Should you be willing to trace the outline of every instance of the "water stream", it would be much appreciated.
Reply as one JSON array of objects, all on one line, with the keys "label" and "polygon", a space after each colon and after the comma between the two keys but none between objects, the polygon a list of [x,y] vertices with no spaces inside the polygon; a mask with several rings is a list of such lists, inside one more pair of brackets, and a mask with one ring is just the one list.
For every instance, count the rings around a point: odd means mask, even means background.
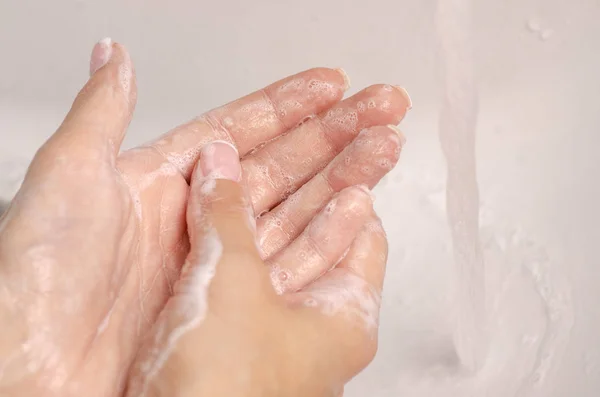
[{"label": "water stream", "polygon": [[486,314],[485,267],[479,237],[479,190],[477,182],[475,152],[476,130],[478,111],[478,98],[474,71],[473,52],[470,40],[471,34],[471,0],[439,0],[436,17],[441,59],[443,66],[443,100],[439,123],[439,137],[447,161],[446,210],[452,237],[456,281],[455,285],[456,309],[454,339],[457,354],[463,366],[470,371],[478,371],[484,363],[488,348],[488,338]]}]

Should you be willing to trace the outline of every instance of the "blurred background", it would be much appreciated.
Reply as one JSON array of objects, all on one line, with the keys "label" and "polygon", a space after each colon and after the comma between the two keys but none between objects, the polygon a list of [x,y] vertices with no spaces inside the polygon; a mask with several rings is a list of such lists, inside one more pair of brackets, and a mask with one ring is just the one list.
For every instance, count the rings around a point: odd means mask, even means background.
[{"label": "blurred background", "polygon": [[[391,252],[383,304],[380,350],[373,364],[347,386],[345,396],[599,396],[600,387],[600,261],[596,248],[600,240],[600,159],[596,152],[600,144],[600,2],[596,0],[373,0],[219,1],[199,0],[97,0],[0,0],[0,208],[15,192],[36,149],[56,129],[88,74],[89,54],[95,42],[107,35],[127,46],[137,68],[139,92],[137,110],[125,146],[144,142],[191,118],[285,76],[314,66],[343,67],[352,78],[351,94],[368,85],[383,82],[407,87],[415,106],[401,126],[408,140],[399,165],[377,188],[377,207],[390,238]],[[453,48],[439,50],[447,35],[455,35],[472,50],[468,78],[479,105],[475,115],[477,174],[480,193],[480,243],[484,256],[491,349],[485,368],[475,375],[462,372],[453,346],[454,320],[450,314],[458,282],[445,206],[447,164],[439,142],[440,110],[454,94],[447,91],[458,72],[446,69],[452,62]],[[440,25],[440,6],[457,22],[448,29]]]}]

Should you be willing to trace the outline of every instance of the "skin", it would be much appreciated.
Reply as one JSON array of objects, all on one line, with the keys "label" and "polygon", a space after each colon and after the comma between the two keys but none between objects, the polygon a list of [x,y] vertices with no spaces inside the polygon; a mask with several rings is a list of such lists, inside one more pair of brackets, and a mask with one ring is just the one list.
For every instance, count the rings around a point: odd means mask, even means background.
[{"label": "skin", "polygon": [[[230,269],[240,259],[248,271],[242,274],[218,270],[209,290],[210,316],[175,347],[174,362],[161,368],[144,392],[161,395],[164,385],[178,384],[180,395],[200,391],[264,393],[306,390],[321,396],[340,391],[342,384],[366,365],[374,355],[376,338],[340,320],[350,316],[326,314],[320,303],[307,308],[304,301],[323,301],[328,279],[340,272],[352,272],[377,292],[380,288],[386,250],[385,239],[366,193],[355,185],[373,186],[396,164],[403,139],[388,124],[398,124],[411,104],[403,90],[390,86],[372,86],[341,102],[347,84],[344,73],[330,69],[313,69],[287,78],[178,127],[156,141],[122,153],[119,148],[132,116],[137,96],[134,68],[124,46],[104,40],[94,48],[90,65],[91,76],[58,131],[38,150],[20,190],[0,220],[0,323],[11,325],[0,327],[0,395],[109,396],[134,395],[135,385],[146,384],[138,365],[156,338],[158,318],[167,318],[182,289],[180,273],[184,263],[197,263],[203,248],[197,243],[203,223],[190,216],[190,206],[207,207],[200,219],[214,224],[225,248],[218,268]],[[207,178],[193,169],[202,163],[201,150],[214,140],[224,140],[237,147],[241,181],[219,181],[210,201],[198,191]],[[227,369],[239,353],[212,350],[233,328],[219,317],[238,321],[243,330],[253,320],[246,338],[231,335],[250,356],[260,348],[269,353],[258,366],[266,371],[248,372],[248,383],[231,384],[239,389],[226,390]],[[215,384],[197,383],[196,368],[214,374]],[[256,231],[239,225],[242,208],[245,222],[259,214]],[[331,366],[332,373],[312,382],[311,370]],[[213,291],[239,291],[233,298],[213,301]],[[317,338],[324,334],[353,337],[340,343]],[[340,204],[330,215],[319,215],[333,198]],[[326,250],[321,244],[328,233],[340,235]],[[322,276],[350,248],[346,257],[330,272]],[[298,363],[298,367],[280,366],[281,360]],[[214,363],[197,361],[195,352]],[[238,238],[244,250],[228,242]],[[281,367],[276,377],[268,370]],[[366,255],[366,245],[376,246]],[[314,287],[313,297],[304,296]]]},{"label": "skin", "polygon": [[[316,265],[309,259],[309,267],[320,275],[295,280],[294,290],[279,294],[272,288],[268,269],[257,248],[255,223],[248,216],[249,202],[238,180],[240,170],[238,154],[224,143],[214,143],[219,147],[221,163],[217,172],[200,162],[192,180],[187,216],[191,249],[174,294],[167,303],[136,360],[131,372],[126,396],[195,396],[200,395],[223,396],[338,396],[345,383],[368,363],[375,353],[377,337],[377,321],[387,249],[385,234],[372,209],[372,197],[367,189],[358,186],[344,189],[313,219],[301,236],[313,240],[309,248],[290,245],[289,250],[310,257],[313,246],[318,252]],[[292,270],[297,264],[295,258],[279,262]],[[350,229],[348,235],[332,236],[343,225]],[[198,282],[206,274],[211,274],[210,283]],[[293,244],[304,246],[306,239],[298,238]],[[317,244],[325,236],[330,236],[328,244]],[[318,265],[327,261],[327,273]],[[349,249],[347,254],[336,266],[334,261],[339,259]],[[237,172],[222,172],[223,167],[231,170],[237,168]]]}]

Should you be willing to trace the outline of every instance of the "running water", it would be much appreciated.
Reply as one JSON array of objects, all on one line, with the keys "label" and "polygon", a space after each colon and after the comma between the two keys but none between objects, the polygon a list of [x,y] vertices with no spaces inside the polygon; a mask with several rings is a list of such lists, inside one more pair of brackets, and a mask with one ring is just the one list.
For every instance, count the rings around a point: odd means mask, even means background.
[{"label": "running water", "polygon": [[444,91],[439,130],[441,144],[447,161],[447,177],[446,198],[447,214],[452,236],[456,279],[456,301],[454,305],[457,311],[455,321],[454,341],[457,354],[462,364],[466,369],[475,372],[483,366],[488,350],[488,338],[486,314],[485,277],[484,263],[479,236],[479,193],[476,176],[475,144],[478,109],[478,101],[476,84],[474,76],[474,64],[470,40],[471,30],[471,0],[438,0],[436,24],[443,67],[443,83]]}]

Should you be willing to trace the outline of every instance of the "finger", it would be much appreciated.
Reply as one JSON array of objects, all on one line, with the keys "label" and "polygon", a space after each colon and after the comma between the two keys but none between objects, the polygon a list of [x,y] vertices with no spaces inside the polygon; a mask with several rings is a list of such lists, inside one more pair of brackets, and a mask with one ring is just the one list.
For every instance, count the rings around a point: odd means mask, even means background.
[{"label": "finger", "polygon": [[261,213],[271,208],[291,194],[324,167],[355,138],[362,129],[377,125],[399,124],[410,105],[410,100],[403,89],[385,85],[374,85],[339,103],[329,110],[307,121],[291,132],[269,143],[246,158],[244,162],[244,172],[246,185],[252,187],[251,200],[256,213]]},{"label": "finger", "polygon": [[404,138],[400,131],[394,126],[377,126],[362,131],[357,138],[324,169],[278,206],[257,220],[257,233],[263,258],[269,258],[285,247],[301,233],[311,220],[327,203],[333,195],[345,188],[351,186],[364,184],[371,188],[375,186],[379,180],[395,166],[399,158],[400,151],[404,143]]},{"label": "finger", "polygon": [[107,159],[114,161],[119,150],[132,116],[136,101],[136,86],[134,69],[129,54],[123,46],[113,42],[109,39],[104,39],[95,45],[90,62],[91,78],[77,96],[69,113],[57,132],[53,135],[40,151],[54,160],[56,156],[67,157],[84,160]]},{"label": "finger", "polygon": [[203,116],[176,128],[150,145],[179,168],[188,180],[201,148],[210,141],[219,140],[227,141],[235,145],[242,156],[257,146],[278,136],[295,126],[306,117],[320,112],[328,108],[341,99],[345,90],[349,87],[347,76],[342,69],[315,68],[286,78],[224,106],[210,111]]},{"label": "finger", "polygon": [[[254,219],[240,182],[241,168],[238,153],[232,145],[223,141],[216,141],[205,146],[202,151],[192,179],[187,215],[187,220],[191,249],[183,269],[181,279],[195,279],[189,273],[214,274],[217,263],[226,264],[236,264],[236,266],[221,265],[218,272],[220,279],[234,285],[248,275],[247,266],[260,263],[261,271],[265,273],[257,251]],[[182,287],[180,282],[176,289],[176,294]]]},{"label": "finger", "polygon": [[[149,388],[162,387],[170,379],[169,370],[182,356],[172,352],[176,349],[194,347],[181,339],[193,332],[198,335],[198,326],[212,313],[220,313],[219,319],[229,321],[231,316],[236,316],[239,312],[234,309],[232,314],[227,310],[218,310],[228,299],[235,304],[244,301],[237,298],[244,285],[240,280],[253,281],[244,278],[247,262],[251,262],[253,257],[257,258],[253,227],[254,218],[249,215],[247,202],[240,184],[241,168],[238,152],[229,142],[216,141],[208,144],[202,149],[192,176],[186,216],[191,248],[172,296],[167,302],[156,322],[152,337],[147,340],[130,372],[127,396],[137,396],[146,395]],[[246,310],[240,304],[238,310]]]},{"label": "finger", "polygon": [[358,186],[345,189],[332,199],[322,212],[318,214],[299,237],[285,249],[268,261],[270,267],[271,279],[276,291],[281,294],[292,291],[297,291],[333,267],[341,258],[365,223],[372,210],[372,197],[366,187]]},{"label": "finger", "polygon": [[332,270],[301,291],[288,297],[293,303],[300,304],[313,314],[313,318],[323,338],[320,348],[330,349],[328,355],[333,361],[331,367],[340,369],[339,378],[343,380],[349,380],[364,368],[374,358],[377,348],[377,336],[381,298],[381,292],[387,259],[387,240],[380,222],[374,215],[358,235],[344,259]]},{"label": "finger", "polygon": [[245,201],[244,194],[239,181],[241,177],[241,167],[238,153],[232,145],[223,141],[217,141],[208,144],[202,149],[200,158],[197,164],[191,186],[187,216],[188,230],[193,251],[202,247],[207,234],[215,232],[223,249],[235,251],[242,250],[246,247],[255,248],[254,239],[248,214],[248,207]]},{"label": "finger", "polygon": [[350,272],[358,276],[379,293],[382,291],[387,261],[388,249],[388,245],[387,238],[380,219],[373,214],[360,232],[347,255],[335,268]]}]

